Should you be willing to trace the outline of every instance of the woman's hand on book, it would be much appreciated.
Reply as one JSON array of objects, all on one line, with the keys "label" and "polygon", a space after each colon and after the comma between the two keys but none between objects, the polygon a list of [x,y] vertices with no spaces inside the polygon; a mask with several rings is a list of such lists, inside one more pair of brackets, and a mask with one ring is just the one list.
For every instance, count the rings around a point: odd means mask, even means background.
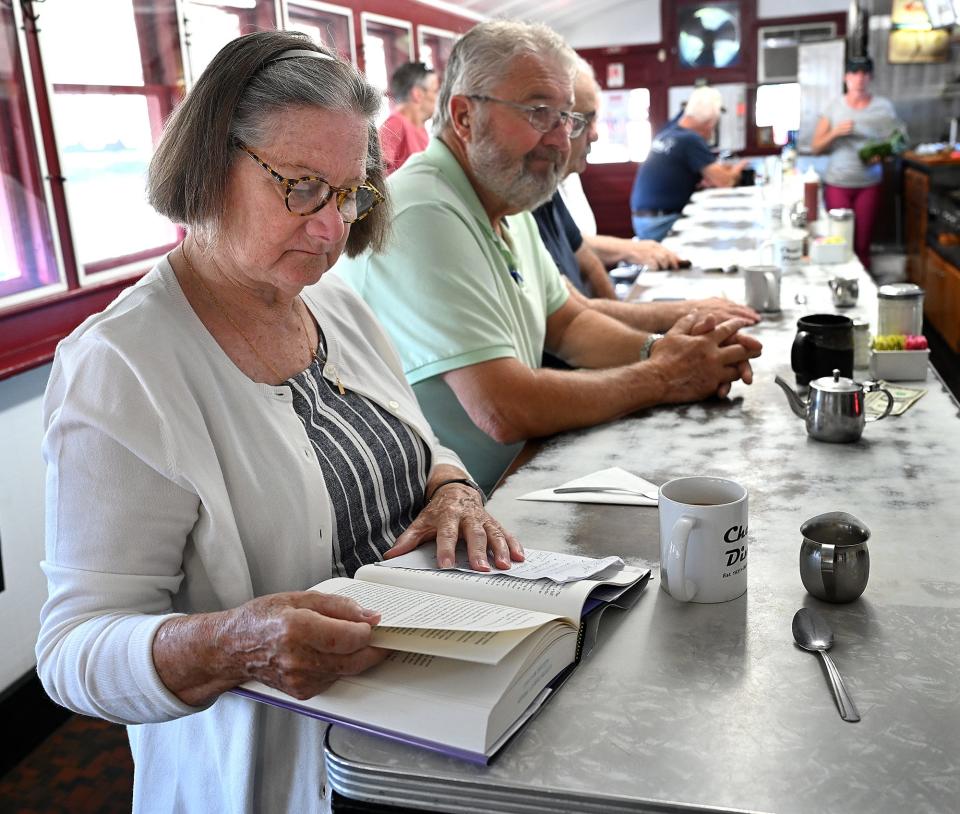
[{"label": "woman's hand on book", "polygon": [[213,701],[220,693],[252,678],[301,700],[308,699],[328,688],[340,676],[360,673],[383,660],[389,651],[370,646],[372,627],[380,621],[380,613],[365,609],[348,597],[305,591],[274,594],[258,597],[230,611],[174,617],[159,628],[153,647],[154,662],[163,683],[185,703],[200,707]]},{"label": "woman's hand on book", "polygon": [[267,595],[241,605],[234,629],[239,632],[234,641],[240,648],[250,677],[300,699],[310,698],[326,689],[342,675],[355,675],[377,664],[387,655],[387,651],[370,647],[372,626],[380,621],[380,613],[363,608],[355,601],[347,597],[308,591]]},{"label": "woman's hand on book", "polygon": [[479,493],[469,486],[453,483],[438,491],[413,522],[397,539],[394,545],[384,556],[390,558],[408,553],[426,541],[437,540],[437,563],[442,569],[454,566],[457,542],[465,539],[470,566],[476,571],[487,572],[491,570],[487,550],[492,554],[495,567],[502,570],[510,568],[511,561],[521,562],[524,558],[522,547],[508,531],[484,509]]}]

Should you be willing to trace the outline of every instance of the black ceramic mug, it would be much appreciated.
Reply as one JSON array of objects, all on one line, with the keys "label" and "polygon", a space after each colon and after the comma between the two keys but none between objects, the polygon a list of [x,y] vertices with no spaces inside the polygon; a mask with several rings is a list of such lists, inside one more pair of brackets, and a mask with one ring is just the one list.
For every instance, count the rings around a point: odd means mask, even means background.
[{"label": "black ceramic mug", "polygon": [[798,330],[791,350],[791,365],[796,375],[797,384],[804,387],[817,378],[832,375],[833,370],[839,370],[841,376],[849,378],[853,377],[854,345],[853,321],[846,316],[833,314],[814,314],[801,317],[797,323]]}]

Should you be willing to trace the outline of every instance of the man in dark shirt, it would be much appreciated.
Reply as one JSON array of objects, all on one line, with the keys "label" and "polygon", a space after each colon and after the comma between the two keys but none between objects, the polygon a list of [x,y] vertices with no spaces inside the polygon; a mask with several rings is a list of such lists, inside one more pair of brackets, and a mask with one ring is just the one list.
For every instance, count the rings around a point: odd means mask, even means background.
[{"label": "man in dark shirt", "polygon": [[709,186],[728,187],[736,185],[746,161],[731,165],[720,163],[710,149],[707,140],[712,136],[720,117],[722,101],[719,91],[709,87],[698,87],[691,94],[681,116],[658,133],[653,142],[647,159],[638,169],[631,196],[631,203],[634,231],[639,238],[660,240],[664,238],[701,181]]},{"label": "man in dark shirt", "polygon": [[555,193],[552,199],[539,207],[532,213],[537,223],[541,238],[560,271],[575,288],[586,297],[601,296],[607,297],[614,290],[605,271],[601,264],[594,280],[586,279],[577,256],[583,245],[582,235],[559,194]]},{"label": "man in dark shirt", "polygon": [[[640,303],[619,301],[601,259],[586,242],[558,192],[552,198],[533,211],[541,238],[560,271],[571,285],[571,294],[590,309],[609,316],[634,329],[666,331],[679,319],[693,311],[714,314],[718,319],[739,318],[753,324],[759,320],[759,315],[749,308],[721,298]],[[599,106],[599,95],[591,66],[581,59],[574,86],[574,112],[583,116],[590,123],[582,133],[570,139],[570,150],[565,173],[582,172],[586,167],[586,157],[598,136],[596,122]],[[659,259],[663,265],[676,266],[679,259],[672,252],[650,242],[625,238],[624,242],[640,248],[649,258],[654,268]]]}]

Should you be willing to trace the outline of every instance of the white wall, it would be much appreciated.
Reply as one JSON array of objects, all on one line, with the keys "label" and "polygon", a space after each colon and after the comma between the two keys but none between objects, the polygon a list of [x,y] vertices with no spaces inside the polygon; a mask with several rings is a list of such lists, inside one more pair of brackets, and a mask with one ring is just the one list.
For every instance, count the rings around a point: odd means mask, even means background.
[{"label": "white wall", "polygon": [[803,0],[801,4],[794,0],[759,0],[757,6],[757,18],[793,17],[827,13],[846,12],[850,4],[849,0]]},{"label": "white wall", "polygon": [[51,367],[45,366],[0,382],[0,548],[5,586],[0,598],[0,692],[35,666],[34,646],[39,628],[39,612],[46,595],[46,582],[39,567],[44,551],[44,467],[40,449],[42,437],[41,401]]},{"label": "white wall", "polygon": [[[582,48],[657,43],[661,40],[660,0],[636,0],[599,11],[592,11],[584,17],[577,18],[565,24],[561,19],[554,24],[559,33],[575,48]],[[583,8],[590,11],[590,3],[584,3]]]}]

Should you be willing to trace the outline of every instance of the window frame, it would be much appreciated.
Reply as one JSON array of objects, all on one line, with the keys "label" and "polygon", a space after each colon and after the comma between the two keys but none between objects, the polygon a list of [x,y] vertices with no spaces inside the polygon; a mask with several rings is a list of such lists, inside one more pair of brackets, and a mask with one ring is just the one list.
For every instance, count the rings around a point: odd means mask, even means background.
[{"label": "window frame", "polygon": [[[83,288],[102,282],[108,283],[120,279],[128,279],[148,269],[173,249],[183,237],[183,229],[176,226],[177,238],[172,242],[115,257],[107,258],[87,264],[79,263],[74,249],[74,261],[76,269],[78,287]],[[177,102],[171,98],[169,106],[164,104],[161,95],[172,90],[168,86],[146,83],[142,86],[116,85],[97,85],[86,83],[69,84],[47,82],[47,100],[52,100],[57,88],[83,87],[85,91],[74,91],[80,94],[101,94],[152,97],[157,98],[164,112],[160,118],[164,119],[169,116]],[[72,219],[67,215],[66,224],[70,231],[72,247],[76,246]],[[59,140],[56,144],[58,164],[62,164]]]},{"label": "window frame", "polygon": [[[417,25],[417,32],[416,48],[417,54],[416,59],[424,63],[422,52],[424,45],[424,34],[435,37],[453,40],[455,42],[461,35],[451,31],[427,25]],[[436,65],[432,65],[432,70],[440,76],[442,76],[442,71],[440,71]],[[446,64],[443,67],[445,71]]]},{"label": "window frame", "polygon": [[289,15],[289,7],[292,5],[333,14],[346,18],[348,24],[350,55],[350,60],[354,67],[358,66],[357,56],[355,22],[352,8],[318,0],[282,0],[283,12],[281,19],[285,30],[292,30]]},{"label": "window frame", "polygon": [[[361,26],[361,41],[364,60],[364,71],[366,75],[367,61],[367,22],[377,22],[397,28],[407,29],[408,33],[408,61],[415,61],[416,46],[414,32],[414,25],[411,21],[370,12],[362,11],[360,15]],[[388,87],[383,89],[384,93],[388,92],[390,75],[387,75]]]},{"label": "window frame", "polygon": [[[185,86],[185,91],[190,91],[203,69],[195,72],[189,41],[191,33],[190,26],[191,21],[188,12],[193,0],[174,0],[176,8],[176,15]],[[274,26],[285,25],[285,10],[282,6],[282,0],[254,0],[254,6],[253,13],[254,17],[261,12],[261,5],[273,7]],[[197,4],[204,6],[218,6],[216,0],[205,1],[199,0]]]},{"label": "window frame", "polygon": [[[33,128],[27,145],[38,180],[32,180],[32,190],[49,223],[49,238],[44,234],[44,252],[48,259],[49,278],[58,274],[58,282],[0,298],[0,380],[50,362],[57,344],[89,316],[104,309],[116,296],[150,269],[164,248],[156,247],[121,258],[111,258],[106,269],[98,260],[79,270],[72,232],[70,213],[63,182],[52,108],[54,88],[47,82],[38,29],[42,27],[45,8],[41,3],[33,9],[40,17],[39,23],[24,19],[22,3],[1,0],[11,11],[17,49],[15,65],[23,74],[23,121]],[[409,43],[403,58],[414,61],[419,43],[417,28],[439,14],[435,21],[446,27],[435,29],[456,38],[459,23],[465,31],[473,17],[465,8],[456,10],[424,0],[424,7],[403,4],[406,19],[362,10],[354,0],[296,0],[296,5],[331,11],[347,17],[352,61],[359,67],[364,61],[362,48],[366,22],[381,22],[406,33]],[[172,92],[176,103],[193,85],[189,26],[184,22],[189,8],[186,0],[164,0],[162,21],[164,36],[162,53],[177,61],[174,68],[152,77]],[[272,14],[278,28],[288,30],[287,0],[257,0],[255,14]],[[435,28],[425,24],[425,34]],[[144,66],[151,56],[144,52]],[[390,8],[377,2],[373,7]]]},{"label": "window frame", "polygon": [[[24,80],[24,88],[32,132],[28,143],[32,143],[38,171],[42,180],[42,195],[50,225],[54,261],[57,270],[58,282],[24,291],[4,297],[0,304],[0,318],[8,312],[21,311],[50,298],[62,295],[78,285],[75,268],[68,269],[67,254],[62,244],[61,219],[58,212],[53,179],[59,177],[59,167],[51,169],[45,147],[47,139],[41,118],[36,85],[37,78],[34,62],[30,57],[31,46],[35,46],[37,41],[30,42],[21,4],[12,2],[9,7],[12,13],[18,44],[17,60]],[[2,332],[0,332],[0,360],[6,351]],[[42,89],[47,92],[45,80]]]},{"label": "window frame", "polygon": [[[19,53],[16,57],[23,75],[33,133],[32,138],[36,161],[43,181],[43,200],[47,207],[53,246],[60,282],[5,297],[0,302],[0,381],[49,362],[59,342],[88,316],[103,309],[124,289],[135,282],[170,249],[154,247],[123,257],[92,264],[89,273],[78,266],[52,111],[53,84],[46,77],[38,33],[44,10],[42,6],[37,9],[37,19],[25,19],[19,3],[11,3],[11,8],[17,31]],[[186,75],[186,58],[181,0],[174,0],[173,4],[181,64]],[[178,85],[152,85],[176,94]],[[182,239],[183,230],[178,227],[178,235]]]}]

